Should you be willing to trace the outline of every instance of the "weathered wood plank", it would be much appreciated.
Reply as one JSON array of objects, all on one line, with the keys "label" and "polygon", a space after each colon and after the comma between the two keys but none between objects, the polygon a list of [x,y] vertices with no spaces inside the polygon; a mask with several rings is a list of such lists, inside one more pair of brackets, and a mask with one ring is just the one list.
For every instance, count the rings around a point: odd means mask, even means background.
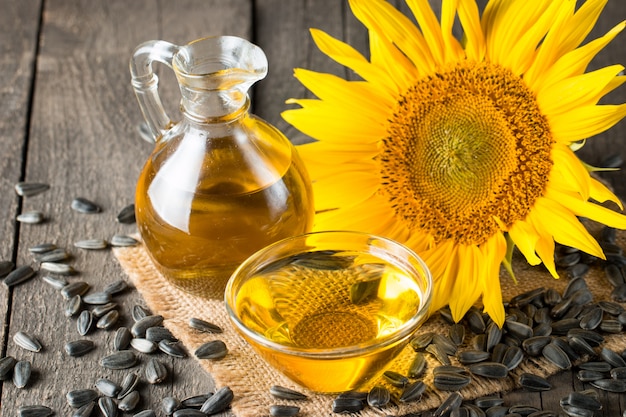
[{"label": "weathered wood plank", "polygon": [[[88,238],[109,238],[115,233],[133,233],[136,227],[117,224],[115,218],[120,209],[133,201],[135,183],[141,168],[152,147],[140,140],[134,130],[141,116],[129,82],[128,61],[134,47],[147,40],[160,38],[182,43],[205,35],[228,32],[247,36],[251,22],[249,0],[227,2],[195,0],[173,3],[147,0],[128,2],[121,0],[102,2],[68,0],[48,3],[44,15],[32,120],[31,138],[27,152],[26,179],[40,179],[51,183],[52,187],[44,196],[32,201],[27,208],[40,209],[48,215],[48,221],[40,225],[23,226],[19,234],[18,262],[33,262],[26,249],[34,243],[52,241],[73,253],[72,265],[80,272],[70,281],[85,280],[96,290],[125,277],[110,251],[86,251],[72,247],[75,241]],[[63,350],[64,342],[81,337],[76,330],[76,320],[63,317],[64,300],[58,292],[45,284],[39,278],[14,289],[9,338],[21,329],[40,338],[45,347],[42,353],[25,352],[9,340],[7,352],[20,359],[32,360],[35,377],[27,390],[17,390],[9,383],[4,385],[1,402],[3,415],[15,415],[18,405],[40,403],[52,407],[58,415],[68,415],[71,411],[64,398],[66,391],[79,388],[92,388],[97,378],[106,376],[120,383],[125,372],[104,370],[97,362],[105,354],[111,352],[113,332],[100,330],[85,336],[95,342],[99,349],[81,358],[70,358]],[[144,399],[140,407],[159,409],[161,398],[167,395],[182,397],[205,392],[212,388],[212,381],[193,359],[173,360],[161,355],[169,370],[176,374],[168,380],[174,383],[139,387]],[[102,213],[90,215],[76,213],[69,208],[72,199],[79,196],[93,200],[103,208]],[[131,325],[130,307],[142,301],[137,293],[130,292],[120,297],[123,318],[120,324]],[[144,355],[140,365],[131,371],[142,372],[146,360]]]},{"label": "weathered wood plank", "polygon": [[[28,121],[30,102],[30,93],[33,79],[41,6],[41,0],[32,0],[17,2],[9,0],[0,0],[0,53],[0,147],[2,154],[0,161],[0,202],[0,260],[14,261],[16,225],[15,219],[21,204],[13,186],[22,179],[23,161],[23,149],[28,138]],[[8,324],[11,292],[4,285],[0,285],[0,341],[4,341]]]}]

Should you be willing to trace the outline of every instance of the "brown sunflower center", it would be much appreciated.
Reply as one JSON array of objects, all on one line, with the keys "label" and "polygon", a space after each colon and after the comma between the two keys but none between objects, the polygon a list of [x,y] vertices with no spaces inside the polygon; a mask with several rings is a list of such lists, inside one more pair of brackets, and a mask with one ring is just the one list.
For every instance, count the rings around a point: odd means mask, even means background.
[{"label": "brown sunflower center", "polygon": [[450,69],[419,81],[401,96],[389,123],[387,136],[383,141],[381,156],[382,188],[399,216],[404,219],[412,230],[425,230],[438,242],[449,238],[464,244],[480,244],[501,230],[495,218],[510,226],[517,220],[524,219],[539,196],[543,195],[552,165],[550,154],[554,141],[546,118],[540,113],[535,96],[519,77],[504,68],[488,63],[460,62]]}]

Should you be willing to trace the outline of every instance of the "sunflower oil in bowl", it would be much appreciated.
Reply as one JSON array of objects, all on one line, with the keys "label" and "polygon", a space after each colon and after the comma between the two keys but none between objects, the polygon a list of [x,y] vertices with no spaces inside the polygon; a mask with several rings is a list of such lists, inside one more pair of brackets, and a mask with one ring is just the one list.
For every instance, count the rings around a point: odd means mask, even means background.
[{"label": "sunflower oil in bowl", "polygon": [[[297,244],[286,253],[280,249],[281,244],[287,246],[305,238],[292,238],[264,250],[252,265],[248,261],[235,272],[227,288],[227,305],[236,327],[257,352],[278,370],[305,387],[318,392],[339,392],[366,386],[384,371],[389,363],[405,346],[409,337],[422,323],[430,297],[430,275],[422,264],[412,263],[384,252],[376,253],[381,244],[398,245],[394,242],[346,232],[327,232],[309,235],[314,241],[331,234],[337,240],[334,247],[355,246],[354,239],[345,240],[346,235],[357,236],[360,246],[337,249],[315,243],[301,246]],[[283,253],[273,259],[274,251]],[[373,242],[375,246],[370,248],[368,241]]]}]

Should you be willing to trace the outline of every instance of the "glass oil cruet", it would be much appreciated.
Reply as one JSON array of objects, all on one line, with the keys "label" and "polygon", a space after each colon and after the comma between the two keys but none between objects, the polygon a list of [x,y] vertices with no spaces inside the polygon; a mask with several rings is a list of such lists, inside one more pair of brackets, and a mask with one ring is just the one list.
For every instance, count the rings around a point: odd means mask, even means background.
[{"label": "glass oil cruet", "polygon": [[[311,185],[307,173],[292,144],[279,130],[249,112],[248,90],[253,83],[265,77],[268,65],[264,52],[257,46],[239,37],[224,36],[203,38],[181,47],[164,41],[149,41],[137,47],[130,61],[132,83],[142,112],[155,141],[155,146],[139,177],[135,196],[137,225],[146,248],[158,270],[174,285],[191,293],[212,298],[221,298],[227,280],[236,267],[251,254],[277,240],[309,231],[312,225],[313,209]],[[158,91],[158,78],[151,67],[155,61],[173,68],[181,91],[181,121],[173,122],[165,112]]]}]

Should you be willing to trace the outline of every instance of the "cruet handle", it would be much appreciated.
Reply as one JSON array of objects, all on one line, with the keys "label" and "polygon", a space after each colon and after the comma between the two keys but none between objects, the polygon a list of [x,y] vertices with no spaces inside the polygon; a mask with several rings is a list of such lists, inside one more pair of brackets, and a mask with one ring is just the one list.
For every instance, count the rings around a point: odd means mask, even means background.
[{"label": "cruet handle", "polygon": [[158,76],[153,72],[152,63],[155,61],[165,64],[172,69],[172,60],[181,47],[168,42],[159,40],[154,40],[143,43],[136,48],[130,60],[130,70],[132,78],[131,82],[147,125],[151,133],[154,141],[160,137],[171,125],[171,120],[165,111],[158,93]]}]

